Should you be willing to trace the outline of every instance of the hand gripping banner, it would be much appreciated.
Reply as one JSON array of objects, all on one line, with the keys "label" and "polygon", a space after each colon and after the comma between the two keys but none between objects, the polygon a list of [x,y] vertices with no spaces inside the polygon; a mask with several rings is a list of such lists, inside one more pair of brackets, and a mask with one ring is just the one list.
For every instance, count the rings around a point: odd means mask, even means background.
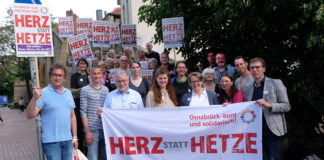
[{"label": "hand gripping banner", "polygon": [[179,159],[190,160],[255,160],[262,159],[262,108],[254,102],[246,102],[244,103],[230,104],[225,107],[218,105],[213,106],[187,107],[151,108],[122,110],[124,109],[103,109],[102,117],[107,154],[107,158],[111,160],[175,160]]}]

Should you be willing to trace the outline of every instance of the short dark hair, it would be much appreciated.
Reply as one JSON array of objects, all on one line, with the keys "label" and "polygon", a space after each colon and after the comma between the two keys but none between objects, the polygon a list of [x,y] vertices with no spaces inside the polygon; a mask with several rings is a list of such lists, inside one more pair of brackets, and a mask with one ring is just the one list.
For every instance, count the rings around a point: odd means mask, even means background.
[{"label": "short dark hair", "polygon": [[259,57],[254,57],[256,58],[252,58],[249,62],[249,64],[256,62],[261,62],[263,67],[266,67],[266,63],[264,59]]},{"label": "short dark hair", "polygon": [[203,81],[203,77],[201,73],[199,72],[193,72],[189,74],[188,79],[189,83],[191,83],[191,77],[193,76],[197,77],[200,81]]},{"label": "short dark hair", "polygon": [[141,68],[141,64],[137,61],[132,61],[131,66],[132,67],[134,63],[135,63],[139,65]]},{"label": "short dark hair", "polygon": [[64,71],[64,78],[66,78],[67,74],[66,75],[67,71],[64,65],[58,64],[57,63],[55,64],[51,67],[49,72],[49,76],[52,76],[52,73],[54,69],[60,69]]},{"label": "short dark hair", "polygon": [[80,58],[78,62],[77,61],[77,66],[79,66],[80,61],[82,61],[86,63],[87,67],[89,67],[89,65],[86,59],[84,58]]},{"label": "short dark hair", "polygon": [[233,60],[243,59],[244,62],[248,62],[246,58],[240,55],[234,58],[236,59]]}]

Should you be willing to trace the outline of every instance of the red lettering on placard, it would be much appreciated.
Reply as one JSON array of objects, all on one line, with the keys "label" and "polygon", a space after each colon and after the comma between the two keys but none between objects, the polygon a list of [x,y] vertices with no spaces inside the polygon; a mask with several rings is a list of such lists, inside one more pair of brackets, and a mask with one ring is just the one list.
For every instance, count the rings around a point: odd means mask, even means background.
[{"label": "red lettering on placard", "polygon": [[237,149],[237,148],[242,141],[244,137],[244,134],[242,133],[238,134],[232,134],[232,138],[238,138],[232,149],[232,153],[244,153],[244,149]]},{"label": "red lettering on placard", "polygon": [[[257,154],[257,149],[252,148],[252,145],[256,145],[256,141],[250,139],[252,138],[256,138],[258,134],[254,133],[239,133],[235,134],[227,134],[223,135],[223,134],[218,135],[218,138],[216,141],[217,135],[215,134],[204,136],[199,136],[200,141],[196,142],[195,137],[191,137],[191,152],[196,152],[196,147],[200,147],[200,153],[205,153],[205,149],[204,148],[206,144],[206,153],[218,153],[217,151],[216,144],[221,142],[222,144],[217,146],[221,146],[222,152],[222,154],[226,152],[228,147],[231,148],[231,152],[234,153],[248,153]],[[232,146],[227,146],[229,143],[226,142],[230,139],[232,140],[230,141],[235,141],[234,145]],[[245,138],[245,145],[240,145],[244,138]],[[206,143],[205,145],[204,141],[206,137]],[[237,147],[241,146],[244,148],[239,148]],[[222,141],[218,141],[218,140],[220,140]]]},{"label": "red lettering on placard", "polygon": [[116,154],[116,148],[119,148],[120,152],[120,154],[124,154],[123,139],[123,137],[118,137],[118,143],[114,143],[114,137],[109,137],[110,141],[111,154]]},{"label": "red lettering on placard", "polygon": [[16,43],[25,44],[51,44],[50,33],[16,33]]},{"label": "red lettering on placard", "polygon": [[219,135],[219,138],[223,139],[222,140],[222,153],[226,152],[227,148],[227,140],[229,137],[229,135]]},{"label": "red lettering on placard", "polygon": [[[144,137],[118,137],[118,143],[115,143],[114,141],[114,137],[109,137],[111,150],[111,154],[116,154],[116,148],[118,148],[120,149],[120,153],[118,154],[124,154],[129,155],[140,154],[144,153],[142,151],[143,148],[145,154],[150,154],[149,147],[149,145],[148,144],[153,141],[155,141],[155,142],[151,150],[151,154],[162,154],[164,153],[164,149],[159,149],[159,147],[164,139],[161,137],[150,137],[150,141],[148,138]],[[135,150],[131,150],[132,147],[135,147],[135,145],[137,149]],[[130,141],[135,141],[135,143],[131,143]],[[126,153],[124,152],[124,148],[125,146]],[[124,142],[123,140],[124,138]]]},{"label": "red lettering on placard", "polygon": [[149,141],[146,137],[136,137],[137,152],[138,154],[142,154],[142,147],[144,150],[145,154],[150,154],[149,149],[147,145],[148,145]]},{"label": "red lettering on placard", "polygon": [[72,21],[60,21],[59,24],[61,26],[72,26],[72,24],[73,26]]},{"label": "red lettering on placard", "polygon": [[136,29],[123,29],[122,32],[122,34],[132,35],[136,34]]},{"label": "red lettering on placard", "polygon": [[[15,20],[15,27],[20,27],[37,28],[35,27],[42,28],[50,28],[50,25],[47,25],[49,18],[49,16],[40,16],[42,17],[35,15],[16,15],[14,16]],[[42,19],[43,23],[41,25],[41,21]]]},{"label": "red lettering on placard", "polygon": [[164,150],[159,150],[158,148],[162,142],[163,138],[161,137],[151,137],[151,140],[156,141],[156,142],[153,147],[151,153],[154,154],[160,154],[164,153]]},{"label": "red lettering on placard", "polygon": [[191,152],[196,152],[196,147],[200,147],[200,153],[204,153],[205,152],[204,145],[204,136],[200,136],[200,140],[197,144],[195,141],[195,137],[192,137],[191,140]]},{"label": "red lettering on placard", "polygon": [[217,153],[217,149],[216,148],[212,148],[212,146],[216,146],[216,140],[214,141],[213,142],[212,138],[216,138],[218,136],[215,134],[211,135],[208,135],[207,138],[206,144],[207,143],[206,145],[207,149],[207,153]]},{"label": "red lettering on placard", "polygon": [[167,31],[171,32],[169,31],[174,31],[183,30],[183,24],[165,24],[167,25],[163,25],[163,32]]},{"label": "red lettering on placard", "polygon": [[257,153],[257,149],[255,149],[251,148],[252,145],[256,145],[256,141],[252,141],[251,138],[253,137],[257,137],[257,134],[255,133],[246,133],[246,153],[255,153],[255,154]]},{"label": "red lettering on placard", "polygon": [[135,143],[131,143],[130,141],[134,141],[136,139],[133,137],[126,137],[124,138],[125,142],[125,146],[126,154],[131,155],[132,155],[136,154],[136,150],[131,150],[131,147],[135,147]]}]

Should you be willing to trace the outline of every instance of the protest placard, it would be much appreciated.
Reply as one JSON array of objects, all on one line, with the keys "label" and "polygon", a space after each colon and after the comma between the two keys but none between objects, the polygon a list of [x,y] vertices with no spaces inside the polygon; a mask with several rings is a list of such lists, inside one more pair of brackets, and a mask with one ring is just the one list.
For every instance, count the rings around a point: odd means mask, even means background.
[{"label": "protest placard", "polygon": [[113,84],[117,83],[116,82],[115,76],[116,74],[120,69],[111,69],[110,68],[109,73],[111,76],[110,82]]},{"label": "protest placard", "polygon": [[110,35],[110,25],[109,27],[110,22],[106,21],[93,21],[93,46],[96,47],[110,47],[110,40],[111,42]]},{"label": "protest placard", "polygon": [[174,160],[178,159],[189,160],[213,160],[217,159],[226,160],[262,160],[262,108],[254,102],[246,102],[242,103],[230,104],[225,107],[218,105],[211,106],[187,107],[170,107],[135,109],[113,109],[103,108],[102,117],[106,146],[107,159],[156,160]]},{"label": "protest placard", "polygon": [[84,34],[80,34],[70,38],[68,38],[69,47],[71,51],[72,56],[75,62],[78,62],[80,58],[84,58],[88,60],[89,61],[93,60],[93,55],[90,47],[89,42],[87,38],[87,34],[85,32]]},{"label": "protest placard", "polygon": [[88,38],[88,39],[92,41],[93,39],[93,31],[92,24],[93,26],[92,18],[77,18],[77,34],[79,34],[86,33]]},{"label": "protest placard", "polygon": [[22,4],[15,3],[12,8],[13,12],[15,33],[16,43],[16,47],[17,57],[53,57],[53,47],[52,34],[50,13],[48,7],[42,5],[32,4]]},{"label": "protest placard", "polygon": [[154,77],[153,76],[153,71],[155,70],[149,70],[145,69],[147,70],[141,70],[140,74],[142,77],[147,79],[152,82]]},{"label": "protest placard", "polygon": [[182,47],[183,40],[184,34],[184,24],[183,17],[177,17],[173,18],[168,18],[162,19],[162,26],[163,36],[164,48],[171,48]]},{"label": "protest placard", "polygon": [[73,17],[71,16],[67,17],[60,17],[58,18],[59,28],[59,37],[61,38],[65,38],[74,36],[74,30]]},{"label": "protest placard", "polygon": [[111,43],[109,44],[119,44],[121,43],[120,36],[120,30],[119,23],[110,23],[110,37]]},{"label": "protest placard", "polygon": [[121,26],[122,34],[122,46],[125,47],[132,47],[137,45],[136,30],[136,25],[134,24],[130,25],[123,25]]},{"label": "protest placard", "polygon": [[142,71],[143,70],[147,70],[148,68],[148,62],[146,61],[139,61],[139,62],[141,66]]}]

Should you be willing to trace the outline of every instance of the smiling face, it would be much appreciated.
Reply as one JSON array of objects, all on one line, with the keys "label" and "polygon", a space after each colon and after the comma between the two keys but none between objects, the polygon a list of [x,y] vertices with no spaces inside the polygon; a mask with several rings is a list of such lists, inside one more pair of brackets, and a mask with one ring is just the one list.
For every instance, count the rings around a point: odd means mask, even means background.
[{"label": "smiling face", "polygon": [[215,56],[213,52],[209,52],[208,55],[207,59],[209,63],[214,63],[215,61]]},{"label": "smiling face", "polygon": [[86,71],[88,67],[87,64],[87,63],[82,60],[80,60],[78,64],[79,70],[82,71]]},{"label": "smiling face", "polygon": [[102,76],[102,72],[101,68],[93,68],[91,74],[90,75],[92,82],[96,84],[100,83]]},{"label": "smiling face", "polygon": [[203,82],[196,76],[191,76],[190,79],[190,84],[193,89],[195,93],[198,93],[201,89],[202,91],[202,86]]},{"label": "smiling face", "polygon": [[224,67],[226,64],[226,59],[225,54],[222,53],[218,53],[216,56],[216,63],[218,67]]},{"label": "smiling face", "polygon": [[186,65],[183,63],[179,63],[177,66],[176,70],[177,74],[179,77],[184,76],[186,75],[187,71]]},{"label": "smiling face", "polygon": [[236,59],[234,63],[235,63],[235,67],[236,71],[242,74],[243,72],[247,70],[248,63],[246,62],[241,58],[240,59]]},{"label": "smiling face", "polygon": [[116,76],[116,86],[121,93],[123,93],[127,91],[128,89],[129,83],[129,79],[127,75],[128,74],[119,74],[121,75]]},{"label": "smiling face", "polygon": [[157,83],[161,89],[166,89],[166,87],[168,83],[168,78],[167,74],[160,74],[156,79]]},{"label": "smiling face", "polygon": [[132,75],[135,76],[139,76],[141,71],[141,68],[139,64],[135,63],[133,63],[131,67]]},{"label": "smiling face", "polygon": [[256,80],[254,81],[261,81],[264,77],[264,73],[266,69],[260,61],[254,61],[256,62],[252,62],[250,65],[250,69],[252,77]]},{"label": "smiling face", "polygon": [[160,56],[160,60],[162,65],[168,64],[169,60],[169,58],[167,54],[161,54]]},{"label": "smiling face", "polygon": [[145,54],[143,50],[138,50],[137,54],[138,52],[138,55],[139,58],[144,58],[144,56]]},{"label": "smiling face", "polygon": [[229,77],[225,76],[224,75],[221,79],[220,84],[221,84],[221,88],[226,92],[229,92],[231,88],[234,83]]},{"label": "smiling face", "polygon": [[126,70],[128,68],[128,64],[129,60],[126,56],[121,56],[120,59],[120,68],[124,70]]},{"label": "smiling face", "polygon": [[50,81],[51,79],[51,84],[53,87],[54,88],[58,88],[62,87],[64,80],[65,82],[65,77],[64,77],[65,75],[64,70],[60,69],[53,69],[52,73],[51,74]]}]

